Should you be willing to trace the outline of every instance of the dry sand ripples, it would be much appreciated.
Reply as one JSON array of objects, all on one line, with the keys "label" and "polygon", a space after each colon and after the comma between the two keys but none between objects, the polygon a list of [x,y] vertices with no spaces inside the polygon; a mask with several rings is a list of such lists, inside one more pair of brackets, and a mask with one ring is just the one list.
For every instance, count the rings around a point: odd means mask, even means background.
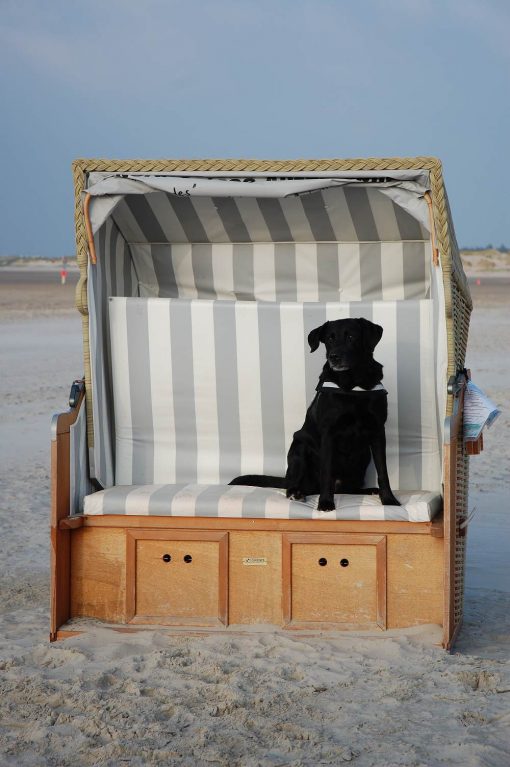
[{"label": "dry sand ripples", "polygon": [[179,765],[203,766],[334,765],[351,762],[359,767],[444,767],[507,767],[510,762],[510,581],[507,562],[509,489],[507,472],[509,452],[509,345],[508,306],[504,301],[477,299],[470,352],[475,377],[507,410],[487,439],[488,451],[472,462],[471,504],[480,506],[469,533],[466,621],[455,655],[450,656],[434,645],[439,633],[431,626],[381,638],[270,633],[185,635],[158,630],[135,634],[117,634],[89,621],[89,633],[52,645],[48,643],[49,471],[49,421],[52,410],[65,409],[68,385],[81,371],[80,319],[70,311],[72,290],[55,318],[48,307],[34,318],[32,309],[47,300],[35,283],[25,313],[11,313],[13,299],[1,285],[0,343],[4,368],[0,416],[3,437],[0,452],[2,482],[0,534],[0,765],[44,767]]}]

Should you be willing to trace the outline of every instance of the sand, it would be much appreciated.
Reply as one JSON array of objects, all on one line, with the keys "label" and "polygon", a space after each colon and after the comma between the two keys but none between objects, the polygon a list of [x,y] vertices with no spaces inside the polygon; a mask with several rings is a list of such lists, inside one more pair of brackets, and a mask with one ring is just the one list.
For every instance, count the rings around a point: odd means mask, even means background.
[{"label": "sand", "polygon": [[510,494],[509,464],[510,282],[483,279],[472,287],[475,303],[468,359],[474,378],[505,410],[486,438],[486,451],[472,460],[470,508],[477,508],[468,533],[465,624],[453,656],[439,648],[440,630],[430,626],[379,636],[339,634],[311,636],[273,630],[188,636],[159,629],[130,635],[112,633],[99,624],[89,623],[89,633],[51,645],[48,641],[49,511],[49,422],[52,413],[65,409],[70,382],[82,373],[80,317],[72,308],[73,288],[31,270],[7,278],[0,272],[1,435],[0,580],[0,765],[53,765],[57,767],[88,765],[229,765],[337,765],[348,761],[360,767],[439,767],[445,765],[508,767],[510,760],[510,576],[508,561]]},{"label": "sand", "polygon": [[29,268],[0,267],[0,317],[5,320],[19,318],[25,320],[29,317],[52,317],[63,315],[75,315],[79,318],[78,313],[73,309],[74,303],[74,292],[79,277],[77,269],[70,270],[66,279],[66,283],[63,287],[60,282],[59,267],[47,267]]}]

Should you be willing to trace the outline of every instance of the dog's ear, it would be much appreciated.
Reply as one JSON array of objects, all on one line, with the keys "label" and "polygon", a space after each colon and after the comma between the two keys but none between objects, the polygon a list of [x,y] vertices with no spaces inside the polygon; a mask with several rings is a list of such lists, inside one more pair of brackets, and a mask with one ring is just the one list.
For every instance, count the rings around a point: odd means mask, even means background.
[{"label": "dog's ear", "polygon": [[308,338],[308,342],[310,347],[310,351],[313,352],[317,349],[321,341],[324,341],[326,327],[330,324],[327,322],[321,326],[314,329],[309,333]]},{"label": "dog's ear", "polygon": [[383,327],[363,318],[359,320],[362,325],[364,338],[366,346],[372,353],[379,342],[383,334]]}]

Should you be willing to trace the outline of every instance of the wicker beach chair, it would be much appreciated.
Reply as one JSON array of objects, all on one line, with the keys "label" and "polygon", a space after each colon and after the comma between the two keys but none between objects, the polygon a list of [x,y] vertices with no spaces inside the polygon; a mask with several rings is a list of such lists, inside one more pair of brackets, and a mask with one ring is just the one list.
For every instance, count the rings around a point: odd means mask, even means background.
[{"label": "wicker beach chair", "polygon": [[[73,385],[70,411],[54,417],[52,441],[52,579],[51,640],[68,635],[75,617],[93,617],[111,624],[204,626],[217,629],[256,623],[295,629],[388,629],[431,623],[442,625],[444,647],[451,648],[462,621],[468,478],[468,461],[461,430],[466,373],[464,366],[471,301],[455,238],[439,160],[423,157],[407,159],[263,161],[137,161],[79,160],[74,163],[77,250],[80,269],[76,308],[82,313],[85,375]],[[288,446],[312,397],[323,359],[306,346],[307,333],[326,320],[364,316],[385,328],[375,356],[383,364],[388,395],[387,449],[390,480],[402,506],[383,507],[376,495],[336,496],[333,512],[317,512],[317,499],[288,500],[282,490],[227,485],[238,474],[257,473],[284,476]],[[367,488],[376,483],[372,466],[365,477]]]}]

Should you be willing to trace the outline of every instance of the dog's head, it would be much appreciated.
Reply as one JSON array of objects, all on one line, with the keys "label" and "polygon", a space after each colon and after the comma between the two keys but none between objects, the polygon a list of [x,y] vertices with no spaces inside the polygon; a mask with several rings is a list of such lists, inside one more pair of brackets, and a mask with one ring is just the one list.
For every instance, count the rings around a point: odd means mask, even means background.
[{"label": "dog's head", "polygon": [[327,361],[332,369],[337,372],[346,371],[371,361],[373,352],[383,333],[382,327],[363,318],[329,321],[311,331],[307,337],[311,352],[315,351],[321,342],[325,344]]}]

